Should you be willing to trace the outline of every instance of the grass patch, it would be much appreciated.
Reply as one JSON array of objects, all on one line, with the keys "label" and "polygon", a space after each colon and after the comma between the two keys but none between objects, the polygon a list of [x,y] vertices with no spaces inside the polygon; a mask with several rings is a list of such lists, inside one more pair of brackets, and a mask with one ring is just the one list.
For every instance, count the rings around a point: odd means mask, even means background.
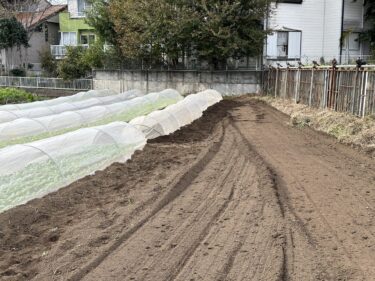
[{"label": "grass patch", "polygon": [[0,88],[0,105],[11,104],[24,103],[36,101],[37,99],[34,95],[23,90],[14,88]]}]

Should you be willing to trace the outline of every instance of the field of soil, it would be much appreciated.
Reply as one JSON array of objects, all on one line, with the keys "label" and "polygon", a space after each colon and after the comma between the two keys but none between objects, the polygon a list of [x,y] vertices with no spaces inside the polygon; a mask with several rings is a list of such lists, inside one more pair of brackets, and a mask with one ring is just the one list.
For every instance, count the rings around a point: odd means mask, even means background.
[{"label": "field of soil", "polygon": [[149,143],[144,150],[135,154],[132,160],[125,164],[115,164],[108,168],[45,197],[0,214],[0,280],[140,280],[158,281],[163,280],[196,281],[243,280],[265,281],[280,280],[375,280],[375,160],[361,152],[338,143],[332,138],[307,128],[299,129],[288,125],[288,117],[260,101],[247,96],[231,100],[225,100],[208,110],[201,119],[171,136],[157,139]]}]

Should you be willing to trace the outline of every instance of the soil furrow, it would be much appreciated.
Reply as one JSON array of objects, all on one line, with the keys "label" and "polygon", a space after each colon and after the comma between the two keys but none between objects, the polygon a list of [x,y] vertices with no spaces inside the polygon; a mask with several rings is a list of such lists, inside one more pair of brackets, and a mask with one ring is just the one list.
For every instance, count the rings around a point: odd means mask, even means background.
[{"label": "soil furrow", "polygon": [[131,280],[222,281],[335,280],[372,281],[375,274],[375,169],[375,160],[352,148],[337,143],[333,138],[306,128],[292,128],[287,116],[251,97],[241,97],[223,101],[208,110],[201,119],[173,134],[152,141],[125,164],[115,164],[56,192],[0,214],[0,280],[9,281],[42,280],[87,280],[100,281]]}]

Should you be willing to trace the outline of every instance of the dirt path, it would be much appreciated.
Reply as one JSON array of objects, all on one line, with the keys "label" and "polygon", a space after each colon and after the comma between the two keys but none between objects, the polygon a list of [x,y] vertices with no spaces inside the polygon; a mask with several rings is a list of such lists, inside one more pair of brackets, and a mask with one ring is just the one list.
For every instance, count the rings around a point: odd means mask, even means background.
[{"label": "dirt path", "polygon": [[336,143],[333,139],[307,129],[301,130],[288,126],[286,116],[264,104],[251,98],[241,98],[231,101],[225,101],[209,110],[202,119],[172,136],[161,138],[150,144],[125,165],[116,164],[107,169],[46,197],[9,211],[0,215],[0,280],[11,280],[216,280],[374,280],[375,272],[375,161],[350,148]]}]

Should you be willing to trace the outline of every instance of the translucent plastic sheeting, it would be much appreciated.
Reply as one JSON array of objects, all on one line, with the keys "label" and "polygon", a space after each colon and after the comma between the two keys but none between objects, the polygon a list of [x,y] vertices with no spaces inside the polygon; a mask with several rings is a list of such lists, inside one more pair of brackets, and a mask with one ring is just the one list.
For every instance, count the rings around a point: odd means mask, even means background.
[{"label": "translucent plastic sheeting", "polygon": [[36,118],[20,118],[13,121],[0,124],[0,148],[12,144],[29,142],[65,133],[78,128],[105,124],[115,121],[129,121],[138,116],[148,114],[153,111],[175,103],[183,99],[181,95],[176,90],[168,89],[158,93],[153,93],[140,97],[116,103],[92,107],[80,110],[72,111],[68,111],[63,113]]},{"label": "translucent plastic sheeting", "polygon": [[28,103],[16,104],[9,104],[0,106],[0,111],[3,110],[9,111],[18,110],[29,109],[33,108],[51,106],[56,105],[67,102],[75,102],[80,101],[91,98],[96,97],[112,96],[117,94],[115,91],[106,89],[107,90],[92,90],[85,92],[80,92],[74,95],[63,97],[58,98],[49,100],[33,102]]},{"label": "translucent plastic sheeting", "polygon": [[114,122],[107,125],[82,129],[62,135],[27,144],[10,146],[0,150],[0,212],[24,203],[32,199],[41,197],[96,171],[101,170],[115,162],[125,163],[136,150],[143,148],[146,143],[144,134],[132,126],[124,122]]},{"label": "translucent plastic sheeting", "polygon": [[140,95],[140,91],[136,90],[132,90],[127,92],[110,96],[99,97],[95,97],[79,101],[65,102],[54,105],[49,105],[33,108],[18,110],[0,110],[0,123],[10,122],[19,118],[33,118],[52,115],[68,111],[77,110],[86,108],[98,105],[103,105],[111,103],[123,101],[131,99],[136,97]]},{"label": "translucent plastic sheeting", "polygon": [[147,139],[152,139],[161,136],[170,134],[200,118],[205,110],[209,107],[223,100],[221,94],[214,90],[207,90],[196,94],[189,95],[183,100],[175,104],[169,106],[162,110],[155,111],[148,115],[135,118],[130,123],[140,130],[145,134]]}]

